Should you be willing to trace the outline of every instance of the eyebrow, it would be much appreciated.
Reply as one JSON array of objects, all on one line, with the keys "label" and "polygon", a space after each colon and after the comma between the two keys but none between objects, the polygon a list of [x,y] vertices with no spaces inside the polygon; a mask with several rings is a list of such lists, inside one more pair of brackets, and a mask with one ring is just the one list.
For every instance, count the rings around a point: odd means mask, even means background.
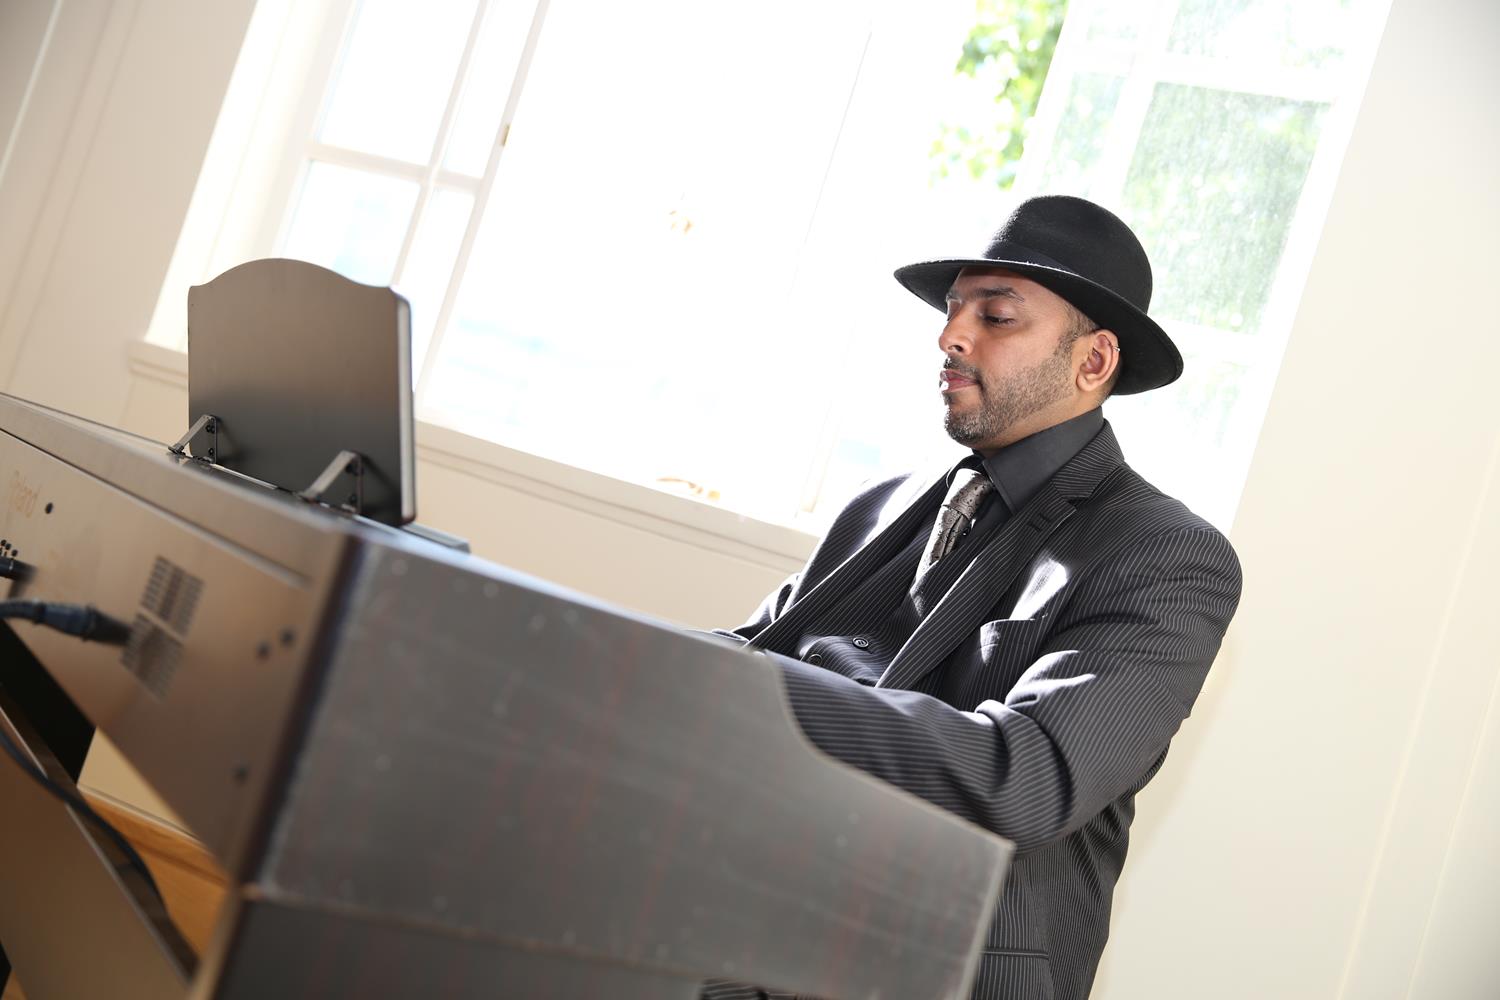
[{"label": "eyebrow", "polygon": [[[970,297],[977,299],[1008,298],[1018,302],[1024,303],[1024,299],[1013,287],[1004,285],[988,286],[975,290]],[[960,301],[961,297],[950,291],[945,295],[945,301],[950,302]]]}]

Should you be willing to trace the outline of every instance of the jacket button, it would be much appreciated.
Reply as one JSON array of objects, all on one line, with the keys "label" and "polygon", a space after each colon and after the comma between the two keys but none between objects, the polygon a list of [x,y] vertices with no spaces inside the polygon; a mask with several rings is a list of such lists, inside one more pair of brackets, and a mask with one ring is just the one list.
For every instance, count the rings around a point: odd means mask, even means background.
[{"label": "jacket button", "polygon": [[868,639],[861,637],[857,637],[853,639],[853,644],[856,648],[863,649],[868,648],[870,644]]},{"label": "jacket button", "polygon": [[822,654],[814,653],[807,656],[807,662],[811,665],[817,666],[821,664],[822,660]]}]

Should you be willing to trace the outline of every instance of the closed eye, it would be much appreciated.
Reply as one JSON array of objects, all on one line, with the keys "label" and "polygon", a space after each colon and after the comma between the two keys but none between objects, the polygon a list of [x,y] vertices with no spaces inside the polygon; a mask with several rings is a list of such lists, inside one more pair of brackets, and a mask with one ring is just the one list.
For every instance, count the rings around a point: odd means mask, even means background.
[{"label": "closed eye", "polygon": [[1014,318],[990,315],[985,315],[983,318],[985,322],[994,325],[1006,325],[1014,322]]}]

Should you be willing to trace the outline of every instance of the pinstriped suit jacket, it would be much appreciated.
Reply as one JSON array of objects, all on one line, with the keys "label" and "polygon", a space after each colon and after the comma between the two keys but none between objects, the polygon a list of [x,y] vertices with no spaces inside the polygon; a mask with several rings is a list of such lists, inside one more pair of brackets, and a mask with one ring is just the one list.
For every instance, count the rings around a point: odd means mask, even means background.
[{"label": "pinstriped suit jacket", "polygon": [[1125,464],[1109,424],[989,539],[884,669],[861,660],[852,644],[815,667],[795,659],[797,638],[848,612],[849,597],[867,578],[931,526],[946,485],[895,478],[865,491],[841,512],[803,571],[770,596],[738,635],[777,655],[795,717],[820,749],[1014,841],[1018,850],[987,939],[972,996],[983,1000],[1087,997],[1107,935],[1111,895],[1124,860],[1135,795],[1161,767],[1170,740],[1192,706],[1238,602],[1242,577],[1234,551],[1219,531],[1149,484]]}]

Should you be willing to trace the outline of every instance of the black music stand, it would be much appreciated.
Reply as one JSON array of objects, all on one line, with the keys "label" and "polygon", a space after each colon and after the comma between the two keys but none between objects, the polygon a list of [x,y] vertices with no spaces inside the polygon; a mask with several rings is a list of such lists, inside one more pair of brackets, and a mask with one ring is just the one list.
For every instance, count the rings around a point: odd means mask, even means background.
[{"label": "black music stand", "polygon": [[172,449],[182,455],[191,443],[192,456],[304,497],[397,527],[415,518],[414,431],[409,303],[389,288],[364,285],[308,262],[270,257],[240,265],[189,291],[189,419],[193,425]]}]

